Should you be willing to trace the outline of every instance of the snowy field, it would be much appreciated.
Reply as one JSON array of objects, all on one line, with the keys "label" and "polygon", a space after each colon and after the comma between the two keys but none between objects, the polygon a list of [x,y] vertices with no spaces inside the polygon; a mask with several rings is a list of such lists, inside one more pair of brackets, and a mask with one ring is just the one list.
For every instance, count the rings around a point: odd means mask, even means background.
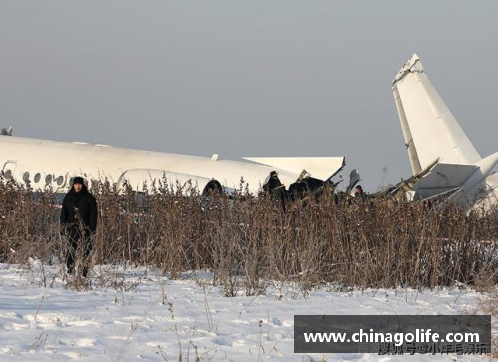
[{"label": "snowy field", "polygon": [[[134,269],[124,273],[118,270],[106,273],[108,280],[98,280],[102,267],[94,268],[92,287],[85,291],[77,291],[65,287],[67,283],[58,277],[58,267],[44,268],[45,279],[36,264],[31,268],[22,268],[14,265],[0,264],[0,361],[65,361],[75,359],[83,361],[178,361],[181,353],[183,361],[196,361],[197,354],[200,361],[321,361],[323,356],[327,361],[348,360],[393,360],[436,361],[489,360],[475,356],[384,356],[356,354],[302,355],[293,353],[293,314],[456,314],[475,311],[478,303],[478,293],[469,289],[444,289],[419,293],[412,290],[374,290],[347,292],[317,291],[306,297],[292,287],[270,287],[266,295],[253,297],[239,296],[230,298],[221,296],[220,288],[209,286],[210,278],[205,275],[202,283],[193,279],[171,280],[161,277],[154,270]],[[103,283],[109,288],[96,286]],[[122,287],[111,288],[113,283]]]}]

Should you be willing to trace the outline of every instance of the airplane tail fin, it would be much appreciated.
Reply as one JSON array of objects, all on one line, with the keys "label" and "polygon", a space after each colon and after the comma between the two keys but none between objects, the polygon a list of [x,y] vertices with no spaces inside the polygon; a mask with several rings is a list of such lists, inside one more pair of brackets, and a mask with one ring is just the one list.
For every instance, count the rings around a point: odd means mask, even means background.
[{"label": "airplane tail fin", "polygon": [[413,54],[396,76],[392,85],[393,92],[412,168],[413,174],[417,174],[436,159],[440,158],[440,163],[459,165],[472,165],[477,163],[482,159],[450,111],[435,89],[425,73],[422,63],[417,55]]},{"label": "airplane tail fin", "polygon": [[0,135],[7,136],[12,136],[12,128],[10,125],[9,127],[5,127],[0,130]]},{"label": "airplane tail fin", "polygon": [[351,193],[357,183],[361,180],[359,172],[355,169],[353,169],[350,173],[350,179],[349,184],[346,189],[346,193],[349,194]]}]

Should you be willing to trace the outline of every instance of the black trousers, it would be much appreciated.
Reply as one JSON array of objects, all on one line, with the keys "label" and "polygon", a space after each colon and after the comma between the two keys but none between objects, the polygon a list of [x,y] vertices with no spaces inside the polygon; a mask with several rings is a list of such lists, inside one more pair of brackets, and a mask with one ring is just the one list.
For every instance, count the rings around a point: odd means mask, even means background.
[{"label": "black trousers", "polygon": [[83,265],[82,276],[86,277],[88,273],[88,267],[86,262],[90,253],[92,249],[91,238],[91,234],[89,230],[82,230],[77,227],[70,227],[67,231],[67,241],[68,247],[66,263],[68,273],[72,274],[74,272],[75,260],[80,247],[83,251],[82,255],[84,267]]}]

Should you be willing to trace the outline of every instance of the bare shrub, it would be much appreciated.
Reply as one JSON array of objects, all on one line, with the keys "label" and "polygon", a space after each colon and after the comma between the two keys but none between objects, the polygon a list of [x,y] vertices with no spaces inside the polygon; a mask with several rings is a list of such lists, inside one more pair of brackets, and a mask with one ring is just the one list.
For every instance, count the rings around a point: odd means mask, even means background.
[{"label": "bare shrub", "polygon": [[478,310],[483,314],[491,316],[491,343],[492,349],[491,358],[498,358],[498,293],[497,274],[489,274],[483,273],[478,275],[475,283],[476,289],[479,293],[478,302]]},{"label": "bare shrub", "polygon": [[[221,286],[225,295],[233,296],[241,292],[250,295],[264,293],[271,281],[296,283],[306,293],[325,283],[344,288],[383,288],[409,286],[418,289],[427,287],[465,285],[474,286],[486,276],[497,286],[498,215],[495,208],[492,212],[476,211],[467,213],[451,204],[437,209],[421,204],[404,202],[394,205],[384,201],[374,202],[353,201],[336,203],[330,196],[288,204],[285,212],[278,203],[264,196],[252,197],[242,188],[232,197],[214,195],[200,196],[194,187],[168,184],[165,180],[152,189],[137,193],[127,186],[122,193],[115,192],[112,184],[105,180],[92,183],[92,191],[98,200],[99,214],[98,228],[93,240],[92,260],[96,264],[117,264],[155,267],[174,278],[189,270],[209,270],[213,272],[215,284]],[[0,262],[23,263],[30,257],[37,258],[45,263],[64,261],[65,241],[59,234],[59,200],[51,190],[36,193],[27,186],[4,180],[0,184]]]}]

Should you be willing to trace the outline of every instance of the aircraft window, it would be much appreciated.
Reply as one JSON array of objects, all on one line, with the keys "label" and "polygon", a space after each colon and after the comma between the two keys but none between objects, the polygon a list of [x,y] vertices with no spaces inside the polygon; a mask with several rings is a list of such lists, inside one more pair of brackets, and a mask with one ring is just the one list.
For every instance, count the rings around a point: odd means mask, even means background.
[{"label": "aircraft window", "polygon": [[69,181],[69,184],[72,185],[73,185],[73,183],[74,177],[71,177]]},{"label": "aircraft window", "polygon": [[24,182],[28,182],[30,177],[30,173],[29,172],[25,172],[23,175],[23,180]]},{"label": "aircraft window", "polygon": [[4,177],[7,179],[11,179],[12,177],[12,171],[10,170],[8,170],[4,172]]},{"label": "aircraft window", "polygon": [[34,177],[35,184],[36,183],[38,183],[39,182],[41,178],[41,174],[40,173],[36,173]]},{"label": "aircraft window", "polygon": [[45,179],[45,182],[47,185],[51,183],[52,181],[52,175],[47,175]]},{"label": "aircraft window", "polygon": [[60,186],[62,185],[64,181],[64,177],[63,176],[59,176],[56,180],[57,185]]}]

